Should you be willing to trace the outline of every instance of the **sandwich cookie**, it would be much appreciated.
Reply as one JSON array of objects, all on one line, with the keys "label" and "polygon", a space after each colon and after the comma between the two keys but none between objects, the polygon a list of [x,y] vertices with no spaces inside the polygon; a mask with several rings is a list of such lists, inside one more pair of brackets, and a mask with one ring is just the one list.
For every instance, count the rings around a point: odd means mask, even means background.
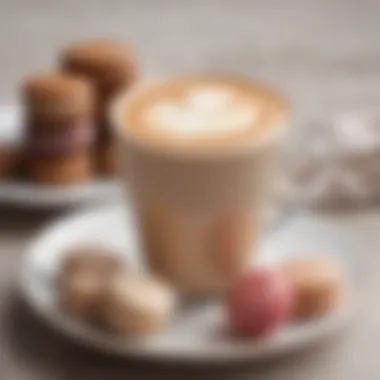
[{"label": "sandwich cookie", "polygon": [[25,148],[28,158],[28,172],[32,179],[43,183],[60,184],[66,184],[88,180],[91,176],[91,157],[94,141],[94,125],[93,121],[94,103],[94,96],[91,84],[85,79],[57,73],[49,73],[28,78],[23,87],[22,94],[25,110],[26,135]]},{"label": "sandwich cookie", "polygon": [[112,40],[91,40],[72,44],[63,51],[61,57],[61,66],[63,71],[69,73],[83,76],[89,79],[93,84],[96,90],[96,107],[97,141],[95,152],[95,161],[98,173],[102,175],[111,176],[115,173],[115,164],[108,158],[114,155],[114,144],[108,119],[108,112],[109,104],[119,91],[123,90],[133,84],[138,76],[138,66],[136,58],[133,52],[129,46],[123,43]]}]

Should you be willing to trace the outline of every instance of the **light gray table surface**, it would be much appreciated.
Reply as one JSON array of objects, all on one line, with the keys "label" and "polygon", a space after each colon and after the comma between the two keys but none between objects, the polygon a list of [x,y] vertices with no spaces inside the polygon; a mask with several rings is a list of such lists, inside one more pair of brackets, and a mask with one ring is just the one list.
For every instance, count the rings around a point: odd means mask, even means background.
[{"label": "light gray table surface", "polygon": [[[291,101],[295,124],[303,127],[310,120],[328,115],[332,112],[358,107],[377,106],[380,98],[380,1],[371,0],[208,0],[139,0],[68,0],[64,1],[32,0],[0,0],[0,104],[11,104],[17,101],[17,86],[21,78],[33,71],[51,67],[54,63],[54,55],[63,44],[81,37],[112,36],[121,38],[135,45],[141,59],[144,72],[151,75],[199,69],[227,69],[245,73],[265,80],[283,91]],[[123,362],[101,357],[79,349],[41,325],[18,300],[14,286],[22,253],[29,240],[41,227],[60,214],[15,210],[0,206],[0,380],[97,379],[203,378],[276,380],[285,379],[333,380],[380,379],[380,298],[377,290],[380,286],[378,245],[380,236],[373,222],[377,217],[377,211],[338,216],[349,223],[356,223],[363,245],[360,256],[367,273],[360,289],[360,306],[357,321],[344,336],[309,352],[262,365],[248,365],[222,369],[157,366],[147,363]]]}]

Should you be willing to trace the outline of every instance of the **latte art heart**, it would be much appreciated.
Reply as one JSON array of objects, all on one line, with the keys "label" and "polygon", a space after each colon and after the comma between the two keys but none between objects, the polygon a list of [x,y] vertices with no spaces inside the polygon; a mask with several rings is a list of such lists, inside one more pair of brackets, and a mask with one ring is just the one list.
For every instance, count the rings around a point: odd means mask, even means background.
[{"label": "latte art heart", "polygon": [[127,130],[127,134],[137,139],[142,143],[162,149],[179,151],[186,154],[199,151],[210,153],[238,149],[254,144],[257,140],[261,140],[271,129],[280,129],[286,118],[283,101],[275,92],[256,82],[251,82],[245,78],[201,75],[195,76],[176,77],[165,81],[159,81],[151,86],[147,85],[136,88],[123,112],[124,118],[123,122]]},{"label": "latte art heart", "polygon": [[250,100],[238,97],[234,90],[229,91],[221,89],[200,89],[191,91],[185,99],[163,100],[153,105],[146,116],[146,121],[150,129],[165,130],[171,133],[182,134],[187,137],[200,134],[218,133],[229,131],[240,131],[249,129],[251,124],[255,122],[258,116],[258,110]]}]

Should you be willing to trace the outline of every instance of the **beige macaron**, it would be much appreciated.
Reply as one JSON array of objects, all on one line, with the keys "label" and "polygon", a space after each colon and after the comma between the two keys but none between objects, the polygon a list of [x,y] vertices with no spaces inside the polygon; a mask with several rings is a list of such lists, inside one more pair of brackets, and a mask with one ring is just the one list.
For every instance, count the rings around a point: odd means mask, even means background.
[{"label": "beige macaron", "polygon": [[99,275],[99,273],[87,271],[88,272],[76,272],[68,276],[60,278],[58,282],[58,291],[60,302],[63,308],[68,314],[85,320],[91,322],[97,322],[101,320],[102,310],[105,291],[107,287],[107,277]]},{"label": "beige macaron", "polygon": [[104,323],[112,330],[121,333],[136,335],[144,335],[159,332],[167,326],[174,312],[175,300],[175,296],[172,290],[164,283],[157,279],[144,274],[134,273],[127,271],[122,271],[117,274],[111,279],[107,293],[104,309]]},{"label": "beige macaron", "polygon": [[115,253],[103,249],[88,247],[75,248],[65,253],[60,262],[58,280],[58,290],[62,305],[67,312],[73,315],[87,320],[93,322],[101,322],[101,319],[104,302],[110,279],[122,266],[121,261]]},{"label": "beige macaron", "polygon": [[104,249],[86,246],[83,246],[72,249],[63,256],[60,263],[60,272],[62,277],[70,276],[78,273],[89,272],[101,275],[108,275],[113,273],[120,269],[122,264],[118,256],[113,252]]},{"label": "beige macaron", "polygon": [[341,300],[343,281],[342,273],[338,265],[328,259],[322,258],[293,258],[282,263],[281,267],[293,288],[295,299],[295,305],[294,316],[300,318],[316,317],[324,315],[336,308]]}]

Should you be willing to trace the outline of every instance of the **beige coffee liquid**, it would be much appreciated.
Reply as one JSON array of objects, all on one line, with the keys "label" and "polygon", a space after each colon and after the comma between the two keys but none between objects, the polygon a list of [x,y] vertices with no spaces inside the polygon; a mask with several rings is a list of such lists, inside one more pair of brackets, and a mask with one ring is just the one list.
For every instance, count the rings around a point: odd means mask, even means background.
[{"label": "beige coffee liquid", "polygon": [[175,78],[168,81],[163,81],[135,92],[128,103],[125,114],[125,123],[127,130],[138,138],[150,143],[172,146],[189,149],[225,147],[231,145],[246,144],[262,137],[268,130],[280,124],[284,116],[284,106],[281,99],[270,90],[258,84],[249,82],[244,79],[225,77],[192,76]]}]

